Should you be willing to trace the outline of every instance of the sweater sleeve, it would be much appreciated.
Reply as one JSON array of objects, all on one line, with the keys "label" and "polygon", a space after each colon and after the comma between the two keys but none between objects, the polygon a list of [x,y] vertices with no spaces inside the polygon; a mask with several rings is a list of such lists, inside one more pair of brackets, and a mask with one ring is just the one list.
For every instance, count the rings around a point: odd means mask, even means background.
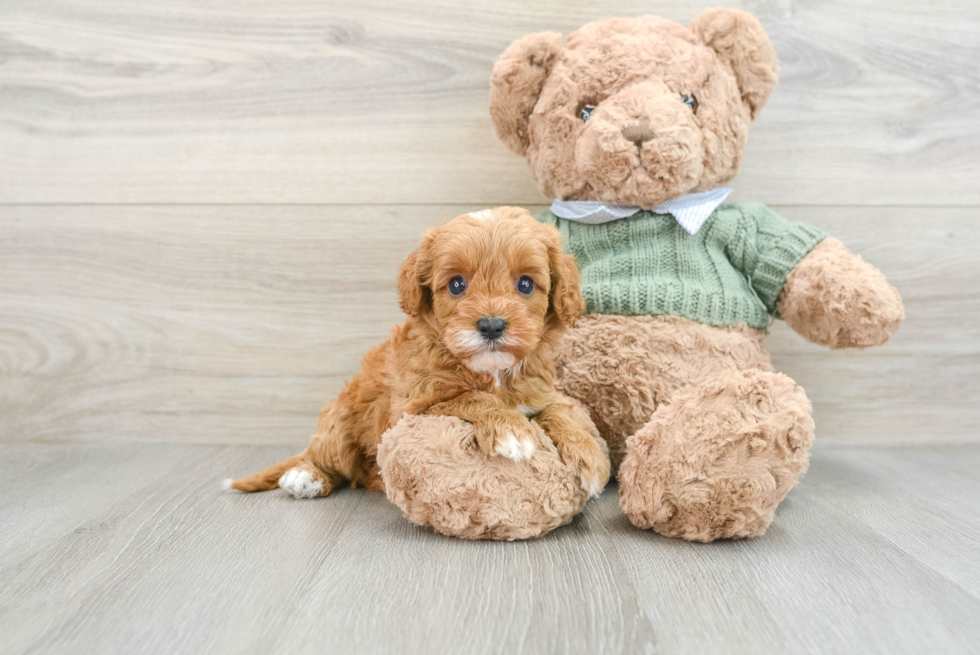
[{"label": "sweater sleeve", "polygon": [[826,235],[822,230],[807,224],[789,221],[764,205],[757,203],[738,204],[740,216],[733,234],[726,247],[727,254],[734,267],[745,275],[771,315],[776,315],[776,302],[788,275],[793,269]]}]

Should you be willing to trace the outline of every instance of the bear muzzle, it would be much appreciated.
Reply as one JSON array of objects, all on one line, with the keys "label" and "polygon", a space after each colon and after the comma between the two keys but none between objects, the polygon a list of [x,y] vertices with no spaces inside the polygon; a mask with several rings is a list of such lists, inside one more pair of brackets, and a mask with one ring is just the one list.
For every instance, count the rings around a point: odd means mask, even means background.
[{"label": "bear muzzle", "polygon": [[697,187],[704,169],[704,150],[703,135],[690,106],[684,103],[681,96],[672,92],[664,84],[644,83],[626,89],[598,104],[586,123],[576,146],[576,161],[579,171],[592,189],[602,189],[598,200],[649,207],[669,198],[685,194]]}]

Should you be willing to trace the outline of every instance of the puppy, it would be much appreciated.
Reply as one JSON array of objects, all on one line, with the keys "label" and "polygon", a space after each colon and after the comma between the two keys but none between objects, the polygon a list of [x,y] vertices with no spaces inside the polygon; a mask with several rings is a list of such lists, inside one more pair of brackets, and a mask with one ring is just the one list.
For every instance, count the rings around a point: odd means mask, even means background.
[{"label": "puppy", "polygon": [[410,318],[392,330],[389,339],[368,352],[362,360],[360,373],[320,413],[317,429],[307,450],[246,478],[225,481],[225,486],[247,492],[282,488],[298,499],[325,496],[345,481],[373,490],[384,490],[375,457],[383,433],[406,414],[452,415],[472,423],[481,451],[519,461],[529,459],[534,450],[530,420],[535,421],[554,442],[563,461],[578,472],[584,487],[593,495],[600,493],[610,476],[610,464],[573,408],[554,388],[555,367],[550,353],[564,327],[571,326],[584,311],[578,269],[573,257],[563,254],[559,231],[534,220],[525,209],[504,207],[463,215],[425,233],[420,246],[401,265],[398,284],[401,307]]}]

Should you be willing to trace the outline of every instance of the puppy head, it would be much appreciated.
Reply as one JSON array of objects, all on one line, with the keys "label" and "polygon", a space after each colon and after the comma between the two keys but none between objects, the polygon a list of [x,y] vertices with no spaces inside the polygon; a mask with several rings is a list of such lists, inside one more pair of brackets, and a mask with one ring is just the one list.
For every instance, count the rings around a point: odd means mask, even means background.
[{"label": "puppy head", "polygon": [[447,349],[475,372],[494,372],[511,368],[536,350],[546,335],[572,325],[583,312],[584,304],[579,289],[579,272],[573,257],[563,254],[560,233],[553,227],[539,223],[523,208],[504,207],[460,216],[439,227],[427,231],[420,246],[403,262],[399,276],[400,305],[407,315],[423,319],[435,328]]}]

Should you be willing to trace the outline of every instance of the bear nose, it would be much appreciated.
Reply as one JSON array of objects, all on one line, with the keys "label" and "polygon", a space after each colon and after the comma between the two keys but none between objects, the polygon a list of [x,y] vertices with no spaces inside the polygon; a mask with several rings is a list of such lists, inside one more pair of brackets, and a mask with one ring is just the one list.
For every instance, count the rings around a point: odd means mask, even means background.
[{"label": "bear nose", "polygon": [[477,328],[483,337],[491,341],[495,341],[501,338],[507,326],[507,322],[503,318],[495,317],[482,317],[477,322]]},{"label": "bear nose", "polygon": [[622,130],[624,137],[638,146],[654,137],[655,133],[648,121],[640,121],[626,126]]}]

